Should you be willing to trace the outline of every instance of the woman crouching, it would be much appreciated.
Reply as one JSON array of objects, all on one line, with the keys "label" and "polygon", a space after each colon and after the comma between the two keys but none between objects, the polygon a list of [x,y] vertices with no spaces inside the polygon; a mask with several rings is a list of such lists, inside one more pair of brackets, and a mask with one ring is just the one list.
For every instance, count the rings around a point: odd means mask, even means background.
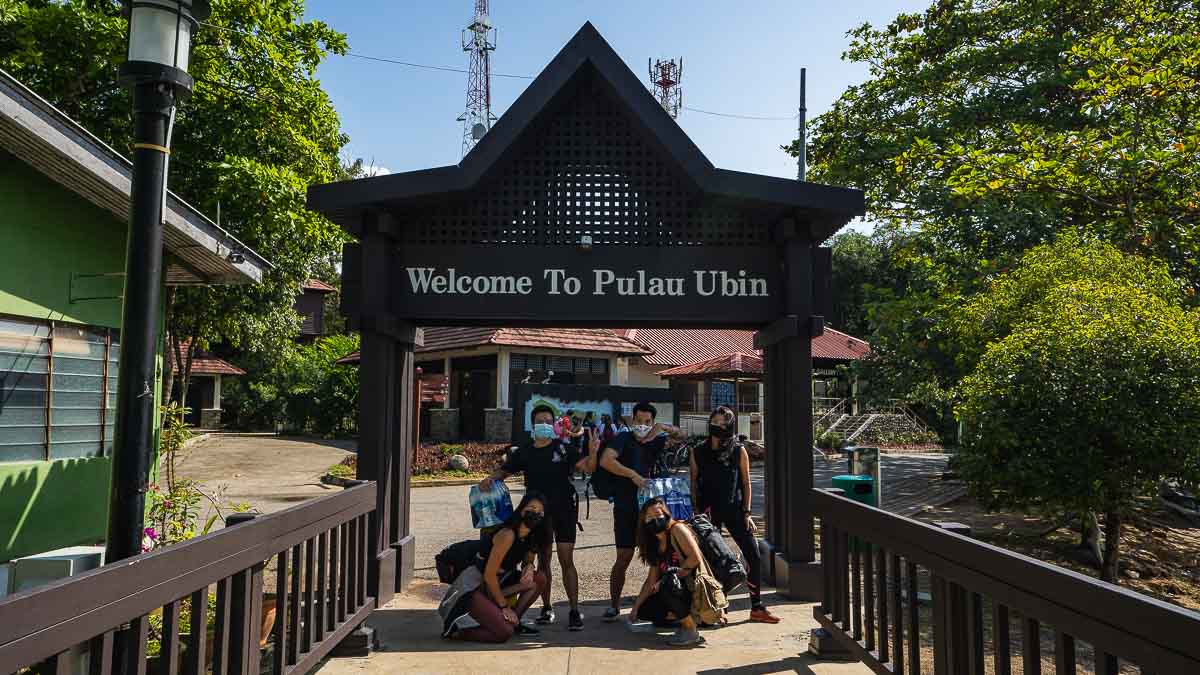
[{"label": "woman crouching", "polygon": [[679,629],[666,642],[673,646],[688,646],[700,644],[704,641],[692,615],[692,579],[701,563],[701,552],[695,536],[686,524],[673,519],[664,501],[656,497],[647,502],[639,513],[637,539],[639,557],[649,568],[649,573],[630,614],[630,621],[647,620],[659,624],[678,621]]},{"label": "woman crouching", "polygon": [[[504,643],[514,635],[533,636],[540,632],[534,628],[521,623],[521,617],[543,591],[547,583],[546,575],[532,567],[536,552],[542,550],[549,541],[549,528],[545,519],[545,498],[537,493],[527,493],[512,514],[492,536],[490,550],[482,553],[480,562],[460,574],[446,600],[454,603],[454,608],[446,620],[446,635],[477,642]],[[479,626],[458,630],[456,626],[464,615],[469,615]],[[508,598],[518,596],[514,606]]]}]

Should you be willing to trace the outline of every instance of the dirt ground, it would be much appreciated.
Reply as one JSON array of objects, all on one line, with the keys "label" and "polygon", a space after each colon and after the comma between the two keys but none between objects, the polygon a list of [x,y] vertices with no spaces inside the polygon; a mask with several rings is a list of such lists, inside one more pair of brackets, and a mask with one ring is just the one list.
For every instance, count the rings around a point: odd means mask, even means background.
[{"label": "dirt ground", "polygon": [[[1200,611],[1200,525],[1160,506],[1156,501],[1146,500],[1124,525],[1122,540],[1121,586],[1193,610]],[[1091,576],[1098,576],[1098,571],[1086,563],[1077,547],[1078,533],[1069,526],[1055,528],[1055,522],[1037,516],[1016,512],[988,512],[970,498],[964,497],[946,505],[928,509],[916,517],[925,521],[953,521],[970,525],[973,536],[983,541]]]}]

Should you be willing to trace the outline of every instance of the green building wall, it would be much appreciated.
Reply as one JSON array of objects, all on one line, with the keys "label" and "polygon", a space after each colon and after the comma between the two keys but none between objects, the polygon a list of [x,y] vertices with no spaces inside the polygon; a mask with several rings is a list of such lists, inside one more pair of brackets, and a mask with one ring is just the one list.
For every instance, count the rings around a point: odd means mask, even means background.
[{"label": "green building wall", "polygon": [[[110,213],[98,208],[12,156],[0,151],[0,246],[0,314],[39,320],[51,320],[120,328],[122,277],[111,275],[125,271],[126,225]],[[0,562],[65,546],[98,543],[105,537],[111,459],[104,457],[33,462],[0,462]]]}]

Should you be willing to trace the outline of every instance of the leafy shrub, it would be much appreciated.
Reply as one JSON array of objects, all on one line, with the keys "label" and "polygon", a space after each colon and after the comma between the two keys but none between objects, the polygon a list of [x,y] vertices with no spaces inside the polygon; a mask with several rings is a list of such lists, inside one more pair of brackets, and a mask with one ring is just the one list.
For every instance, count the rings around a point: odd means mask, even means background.
[{"label": "leafy shrub", "polygon": [[413,469],[413,475],[428,474],[448,470],[448,458],[457,453],[467,458],[473,472],[490,472],[499,467],[510,444],[468,442],[461,444],[422,444],[417,448]]},{"label": "leafy shrub", "polygon": [[845,448],[847,444],[842,434],[827,431],[817,438],[816,444],[819,449],[826,450],[832,450],[839,451]]}]

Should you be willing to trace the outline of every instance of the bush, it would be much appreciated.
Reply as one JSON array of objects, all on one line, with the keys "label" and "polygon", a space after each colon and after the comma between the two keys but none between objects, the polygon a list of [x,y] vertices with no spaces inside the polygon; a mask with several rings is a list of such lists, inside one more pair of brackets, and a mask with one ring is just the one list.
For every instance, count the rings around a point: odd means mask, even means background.
[{"label": "bush", "polygon": [[842,451],[847,445],[842,434],[827,431],[817,438],[816,444],[819,449],[823,450]]},{"label": "bush", "polygon": [[490,473],[500,466],[510,444],[504,444],[467,442],[462,444],[422,444],[417,448],[413,469],[413,475],[429,474],[448,470],[448,458],[456,453],[468,458],[472,472]]}]

